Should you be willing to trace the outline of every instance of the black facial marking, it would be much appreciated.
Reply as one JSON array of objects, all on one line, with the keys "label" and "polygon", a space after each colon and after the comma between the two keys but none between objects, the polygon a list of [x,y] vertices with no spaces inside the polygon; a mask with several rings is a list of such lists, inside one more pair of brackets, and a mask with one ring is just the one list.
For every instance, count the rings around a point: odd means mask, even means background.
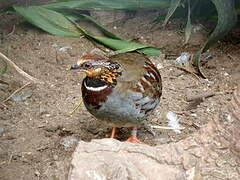
[{"label": "black facial marking", "polygon": [[108,85],[109,83],[103,81],[97,78],[91,77],[87,77],[83,80],[83,84],[84,83],[89,87],[96,87],[94,88],[98,87],[101,87],[105,85]]}]

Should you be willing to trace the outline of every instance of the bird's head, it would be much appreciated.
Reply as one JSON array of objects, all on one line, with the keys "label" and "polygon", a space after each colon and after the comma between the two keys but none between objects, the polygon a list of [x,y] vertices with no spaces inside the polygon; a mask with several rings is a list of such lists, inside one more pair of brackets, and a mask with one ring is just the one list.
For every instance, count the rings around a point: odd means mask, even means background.
[{"label": "bird's head", "polygon": [[82,56],[77,62],[77,63],[71,66],[71,69],[74,70],[78,69],[86,73],[86,76],[91,77],[98,78],[104,81],[109,83],[113,83],[116,82],[116,78],[120,75],[121,75],[121,67],[118,63],[114,62],[113,62],[107,57],[95,54],[89,54]]}]

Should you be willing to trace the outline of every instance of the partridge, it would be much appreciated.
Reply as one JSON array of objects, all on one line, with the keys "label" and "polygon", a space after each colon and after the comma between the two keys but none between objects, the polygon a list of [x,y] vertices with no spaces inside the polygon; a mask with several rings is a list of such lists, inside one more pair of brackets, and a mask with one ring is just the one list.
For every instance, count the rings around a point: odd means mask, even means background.
[{"label": "partridge", "polygon": [[128,127],[132,128],[131,135],[127,140],[127,141],[135,143],[143,143],[137,139],[137,128],[146,120],[148,115],[154,110],[159,103],[162,92],[162,86],[161,77],[159,71],[149,59],[143,55],[136,53],[123,53],[107,57],[96,54],[88,54],[81,57],[75,65],[72,65],[71,69],[79,69],[85,72],[87,76],[83,79],[82,86],[82,96],[84,104],[88,111],[99,120],[107,121],[112,128],[111,138],[114,138],[116,129],[118,127]]}]

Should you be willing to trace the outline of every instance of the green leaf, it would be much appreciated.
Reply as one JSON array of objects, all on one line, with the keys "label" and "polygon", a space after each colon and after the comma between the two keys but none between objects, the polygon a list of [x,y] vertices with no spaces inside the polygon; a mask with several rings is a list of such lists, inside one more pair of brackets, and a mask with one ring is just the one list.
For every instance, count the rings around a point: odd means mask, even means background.
[{"label": "green leaf", "polygon": [[[77,37],[83,34],[88,38],[92,39],[114,50],[121,52],[126,52],[138,50],[138,51],[148,55],[160,55],[160,50],[156,48],[145,45],[127,40],[122,39],[116,35],[108,31],[102,26],[87,15],[77,14],[78,11],[74,10],[66,9],[59,9],[58,12],[50,9],[44,8],[42,5],[41,7],[37,6],[33,6],[31,7],[14,7],[17,12],[26,18],[29,22],[50,33],[55,35],[66,36],[73,36]],[[80,26],[74,21],[77,20],[87,19],[97,27],[106,37],[102,37],[96,36]]]},{"label": "green leaf", "polygon": [[188,0],[188,12],[187,23],[185,29],[185,44],[187,44],[190,38],[192,30],[191,17],[191,11],[190,0]]},{"label": "green leaf", "polygon": [[129,10],[144,9],[164,7],[168,7],[169,5],[169,0],[69,0],[63,1],[61,0],[60,2],[44,5],[42,6],[44,7],[57,10],[58,9],[66,8],[71,9],[75,8],[85,10],[90,10],[88,9],[97,10],[110,10],[119,9]]},{"label": "green leaf", "polygon": [[118,36],[104,28],[102,25],[97,22],[91,17],[87,15],[83,14],[80,14],[79,11],[68,9],[65,10],[59,11],[69,19],[72,21],[87,20],[90,22],[99,30],[106,36],[114,39],[120,39],[122,38]]},{"label": "green leaf", "polygon": [[131,42],[130,42],[126,40],[113,39],[109,38],[94,36],[93,35],[90,37],[101,43],[112,49],[117,50],[121,50],[126,52],[128,51],[132,51],[136,50],[140,48],[149,47],[147,46],[139,43]]},{"label": "green leaf", "polygon": [[167,14],[163,23],[163,26],[165,26],[168,22],[171,17],[172,16],[179,5],[181,1],[182,0],[171,0],[171,3]]},{"label": "green leaf", "polygon": [[51,10],[38,6],[33,6],[29,7],[14,7],[14,9],[28,21],[34,25],[52,34],[62,36],[76,36],[74,37],[80,36],[81,33],[79,31],[64,15],[55,11]]},{"label": "green leaf", "polygon": [[143,53],[149,56],[159,56],[161,53],[160,49],[153,47],[145,47],[147,48],[140,49],[137,51]]},{"label": "green leaf", "polygon": [[161,15],[157,17],[155,19],[154,18],[152,22],[156,23],[163,22],[165,20],[166,14],[162,15]]},{"label": "green leaf", "polygon": [[147,46],[140,43],[132,42],[126,41],[128,40],[123,40],[107,38],[103,37],[92,36],[90,37],[102,44],[112,49],[117,51],[117,53],[122,53],[134,51],[138,51],[147,55],[152,56],[156,56],[160,55],[160,50],[156,48]]},{"label": "green leaf", "polygon": [[202,71],[200,66],[200,62],[201,54],[205,52],[219,40],[227,34],[233,27],[236,24],[237,20],[237,14],[235,10],[234,1],[235,0],[212,0],[217,10],[218,14],[218,22],[216,27],[212,34],[211,34],[209,38],[202,48],[195,54],[194,59],[194,64],[197,68],[197,69],[202,76],[205,77],[205,76]]},{"label": "green leaf", "polygon": [[73,22],[80,31],[87,37],[93,39],[98,42],[112,49],[118,51],[116,52],[121,53],[133,51],[137,50],[147,55],[153,55],[157,56],[160,55],[160,50],[156,48],[145,45],[127,40],[120,39],[116,39],[105,37],[94,36],[94,35],[86,31],[80,27],[77,23]]}]

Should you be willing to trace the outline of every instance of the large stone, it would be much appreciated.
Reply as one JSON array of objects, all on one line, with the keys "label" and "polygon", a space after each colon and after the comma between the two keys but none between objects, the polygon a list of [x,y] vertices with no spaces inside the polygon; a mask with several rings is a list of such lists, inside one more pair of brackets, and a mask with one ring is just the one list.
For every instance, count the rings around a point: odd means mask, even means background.
[{"label": "large stone", "polygon": [[158,154],[158,150],[156,148],[145,145],[141,145],[122,142],[112,139],[102,139],[100,140],[94,140],[89,143],[81,141],[78,146],[73,155],[73,158],[71,164],[71,169],[69,173],[69,180],[74,180],[85,179],[92,180],[96,179],[100,180],[109,179],[122,180],[129,179],[133,180],[156,179],[168,179],[166,180],[186,179],[186,173],[180,168],[175,167],[171,165],[166,165],[161,159]]}]

